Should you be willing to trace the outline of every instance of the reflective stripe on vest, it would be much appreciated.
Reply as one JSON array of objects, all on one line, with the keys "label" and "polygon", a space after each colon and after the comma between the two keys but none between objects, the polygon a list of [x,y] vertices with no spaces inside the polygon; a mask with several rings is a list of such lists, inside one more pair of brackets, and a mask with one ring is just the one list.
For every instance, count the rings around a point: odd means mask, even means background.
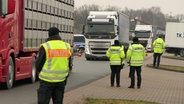
[{"label": "reflective stripe on vest", "polygon": [[54,80],[65,80],[66,78],[66,76],[61,77],[59,76],[53,76],[55,77],[51,76],[53,77],[49,76],[40,75],[38,76],[45,79]]},{"label": "reflective stripe on vest", "polygon": [[[46,45],[48,49],[48,69],[45,70],[49,70],[51,69],[51,64],[53,56],[54,57],[69,57],[70,55],[68,52],[69,47],[68,46],[65,42],[65,44],[67,48],[67,50],[65,49],[61,49],[63,50],[59,49],[51,50],[51,48],[48,42],[47,41]],[[48,72],[49,71],[47,71],[47,72]]]},{"label": "reflective stripe on vest", "polygon": [[47,70],[43,70],[42,72],[53,74],[61,74],[66,73],[70,70],[64,70],[66,71],[61,70],[63,71],[59,71],[55,70],[57,71]]},{"label": "reflective stripe on vest", "polygon": [[131,60],[131,63],[134,64],[142,64],[143,62],[143,60]]},{"label": "reflective stripe on vest", "polygon": [[68,49],[69,49],[67,44],[65,42],[65,45],[67,49],[51,49],[49,42],[46,42],[45,45],[47,49],[47,58],[46,56],[47,60],[47,67],[44,67],[48,69],[45,69],[43,68],[39,76],[40,79],[50,82],[60,82],[65,80],[66,76],[67,76],[69,71],[67,67],[66,71],[65,69],[57,69],[51,70],[51,65],[53,60],[56,60],[56,58],[66,58],[70,57],[70,53]]},{"label": "reflective stripe on vest", "polygon": [[121,63],[122,65],[121,60],[111,60],[110,63],[110,65],[121,65]]}]

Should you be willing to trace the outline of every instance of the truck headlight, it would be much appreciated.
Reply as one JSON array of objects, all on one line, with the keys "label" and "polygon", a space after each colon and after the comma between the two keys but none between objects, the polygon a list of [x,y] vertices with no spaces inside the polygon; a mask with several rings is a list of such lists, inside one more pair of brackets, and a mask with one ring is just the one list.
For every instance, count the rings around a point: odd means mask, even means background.
[{"label": "truck headlight", "polygon": [[151,45],[148,45],[148,48],[151,48]]},{"label": "truck headlight", "polygon": [[90,47],[86,46],[85,51],[87,53],[89,53],[89,48]]}]

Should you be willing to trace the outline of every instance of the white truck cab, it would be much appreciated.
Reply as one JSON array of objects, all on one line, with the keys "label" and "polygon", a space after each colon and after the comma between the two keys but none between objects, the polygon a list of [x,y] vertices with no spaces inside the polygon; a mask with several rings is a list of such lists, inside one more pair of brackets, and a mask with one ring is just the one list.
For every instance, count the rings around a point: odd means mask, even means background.
[{"label": "white truck cab", "polygon": [[90,11],[88,16],[87,19],[84,32],[85,40],[85,58],[88,60],[92,59],[96,59],[107,58],[106,56],[106,52],[110,46],[110,45],[114,44],[114,40],[119,40],[121,44],[125,43],[129,44],[129,18],[125,14],[119,13],[115,11]]},{"label": "white truck cab", "polygon": [[135,30],[135,36],[139,38],[139,40],[144,47],[145,47],[148,52],[152,52],[153,50],[152,44],[156,37],[156,34],[153,26],[151,25],[136,25]]}]

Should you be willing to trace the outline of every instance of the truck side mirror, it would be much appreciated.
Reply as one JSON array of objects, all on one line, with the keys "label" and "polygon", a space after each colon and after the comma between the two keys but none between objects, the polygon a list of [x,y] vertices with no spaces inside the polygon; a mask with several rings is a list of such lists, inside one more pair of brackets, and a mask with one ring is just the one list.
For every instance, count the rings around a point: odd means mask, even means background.
[{"label": "truck side mirror", "polygon": [[8,0],[8,14],[14,13],[15,11],[15,0]]},{"label": "truck side mirror", "polygon": [[119,26],[117,26],[117,35],[119,35]]},{"label": "truck side mirror", "polygon": [[83,35],[85,31],[85,25],[83,25],[82,32]]},{"label": "truck side mirror", "polygon": [[151,34],[151,37],[155,36],[153,35],[155,34]]},{"label": "truck side mirror", "polygon": [[4,18],[5,17],[7,13],[8,1],[6,0],[1,0],[0,3],[0,15]]}]

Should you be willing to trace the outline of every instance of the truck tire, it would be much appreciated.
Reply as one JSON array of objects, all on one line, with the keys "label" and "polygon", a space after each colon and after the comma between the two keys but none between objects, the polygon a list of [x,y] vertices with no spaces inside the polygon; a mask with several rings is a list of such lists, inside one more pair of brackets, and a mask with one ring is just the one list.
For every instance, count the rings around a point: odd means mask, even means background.
[{"label": "truck tire", "polygon": [[79,52],[83,53],[84,52],[84,48],[82,47],[80,47],[78,51]]},{"label": "truck tire", "polygon": [[180,52],[180,56],[183,57],[184,57],[184,49],[181,49]]},{"label": "truck tire", "polygon": [[92,60],[90,58],[86,58],[87,62],[88,61]]},{"label": "truck tire", "polygon": [[35,61],[36,61],[35,57],[33,57],[32,62],[32,69],[30,81],[31,83],[35,83],[37,78],[36,68],[35,65]]},{"label": "truck tire", "polygon": [[6,85],[7,89],[11,89],[13,87],[14,77],[14,63],[12,57],[9,58],[8,66],[8,70],[6,78]]}]

